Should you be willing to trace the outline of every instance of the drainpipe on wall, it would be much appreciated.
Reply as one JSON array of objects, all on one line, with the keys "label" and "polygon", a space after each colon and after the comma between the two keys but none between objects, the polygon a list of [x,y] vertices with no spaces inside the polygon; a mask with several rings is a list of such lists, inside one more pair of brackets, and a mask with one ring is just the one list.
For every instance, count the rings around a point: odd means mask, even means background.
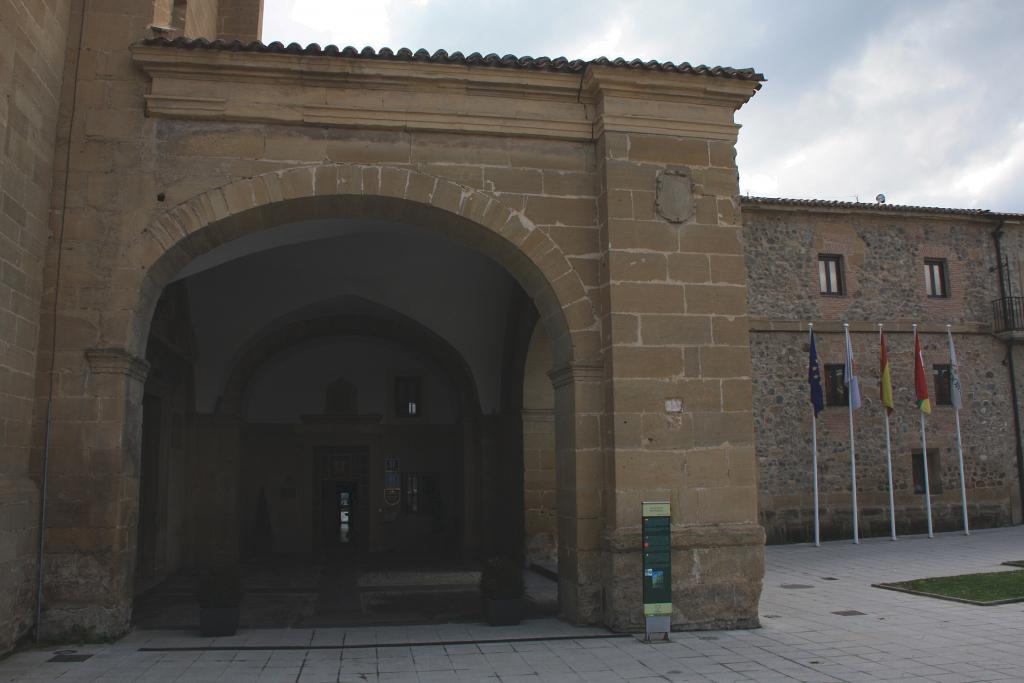
[{"label": "drainpipe on wall", "polygon": [[[51,330],[50,349],[50,360],[48,368],[48,390],[46,406],[44,438],[41,459],[39,529],[38,537],[36,578],[37,582],[34,641],[38,644],[41,640],[43,603],[44,566],[45,552],[46,512],[48,493],[48,471],[53,419],[54,379],[56,354],[58,303],[60,298],[61,270],[69,186],[71,153],[77,98],[79,71],[82,55],[82,46],[87,9],[89,0],[82,0],[81,13],[78,29],[78,40],[73,78],[67,134],[62,196],[58,229]],[[72,7],[70,17],[74,14]]]},{"label": "drainpipe on wall", "polygon": [[[1013,341],[1008,337],[1005,342],[1008,361],[1008,368],[1014,417],[1016,454],[1022,523],[1024,523],[1024,444],[1022,444],[1019,395],[1018,394],[1014,360]],[[1002,269],[1002,248],[1001,241],[1005,221],[1001,221],[992,234],[996,254],[1000,296],[1004,303],[1004,310],[1006,297],[1005,284]]]}]

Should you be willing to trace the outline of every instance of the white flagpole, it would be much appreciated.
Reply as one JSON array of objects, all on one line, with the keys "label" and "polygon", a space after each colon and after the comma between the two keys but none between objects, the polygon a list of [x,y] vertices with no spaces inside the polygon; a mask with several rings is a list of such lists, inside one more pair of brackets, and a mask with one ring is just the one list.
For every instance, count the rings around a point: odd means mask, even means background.
[{"label": "white flagpole", "polygon": [[[919,410],[922,452],[923,473],[925,488],[925,494],[927,517],[928,537],[933,539],[932,508],[931,510],[930,489],[928,466],[927,449],[924,412]],[[914,334],[917,339],[917,324],[913,324]],[[919,359],[915,359],[916,364]]]},{"label": "white flagpole", "polygon": [[[853,531],[853,544],[859,544],[856,466],[853,424],[853,385],[854,379],[853,366],[849,370],[851,379],[847,389],[849,428],[850,445],[851,467],[851,483],[852,505]],[[844,329],[846,340],[847,348],[850,347],[849,324],[844,322]],[[850,362],[849,356],[846,362]]]},{"label": "white flagpole", "polygon": [[[818,484],[818,461],[816,433],[816,417],[815,406],[812,401],[811,407],[812,409],[812,448],[813,488],[814,510],[814,532],[815,546],[820,547],[819,495]],[[813,335],[813,323],[808,323],[809,335]]]},{"label": "white flagpole", "polygon": [[[887,462],[888,489],[890,512],[891,541],[897,540],[896,531],[893,481],[891,448],[889,414],[887,408],[883,403],[882,407],[885,430],[886,456]],[[880,345],[882,341],[882,324],[878,324]]]},{"label": "white flagpole", "polygon": [[[954,410],[957,442],[957,446],[959,469],[959,480],[961,491],[963,523],[965,535],[970,535],[967,504],[964,469],[961,434],[959,415],[959,405],[954,404]],[[959,383],[959,375],[958,364],[956,360],[955,351],[951,334],[951,326],[947,323],[946,328],[950,351],[951,371]],[[959,394],[961,388],[957,387],[956,390]],[[955,403],[960,403],[958,399]]]},{"label": "white flagpole", "polygon": [[959,463],[959,473],[962,503],[962,508],[964,531],[964,535],[970,535],[967,506],[963,458],[960,426],[959,413],[959,409],[955,409],[955,419],[957,438],[957,444]]},{"label": "white flagpole", "polygon": [[928,535],[929,539],[933,537],[932,515],[930,495],[930,487],[928,469],[927,447],[925,429],[925,420],[924,413],[920,411],[920,421],[922,452],[922,460],[924,476],[926,506],[927,514]]}]

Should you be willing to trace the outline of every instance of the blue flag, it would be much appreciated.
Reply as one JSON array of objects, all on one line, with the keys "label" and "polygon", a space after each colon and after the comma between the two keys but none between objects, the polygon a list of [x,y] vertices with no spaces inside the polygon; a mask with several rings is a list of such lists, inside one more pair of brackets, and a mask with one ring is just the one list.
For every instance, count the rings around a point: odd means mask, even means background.
[{"label": "blue flag", "polygon": [[817,417],[824,408],[824,395],[821,380],[820,370],[813,331],[810,334],[810,346],[809,357],[808,380],[810,392],[810,401],[813,407],[815,417]]}]

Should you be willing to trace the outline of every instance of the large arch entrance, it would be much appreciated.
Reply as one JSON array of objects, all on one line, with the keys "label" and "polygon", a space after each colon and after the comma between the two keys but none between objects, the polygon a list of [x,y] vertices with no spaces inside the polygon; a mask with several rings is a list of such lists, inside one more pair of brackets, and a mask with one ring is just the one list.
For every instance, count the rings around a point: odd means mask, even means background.
[{"label": "large arch entrance", "polygon": [[[292,554],[292,559],[359,556],[364,568],[409,570],[478,562],[483,555],[504,554],[526,561],[527,504],[535,516],[538,498],[563,521],[546,534],[548,561],[561,564],[560,612],[576,620],[579,602],[571,586],[581,554],[573,549],[576,490],[583,484],[600,500],[601,479],[586,483],[572,475],[576,421],[573,416],[575,375],[581,369],[597,393],[598,365],[574,363],[578,349],[595,346],[569,326],[594,326],[587,300],[562,301],[584,290],[548,239],[520,215],[481,195],[432,179],[427,203],[375,195],[336,193],[359,167],[333,166],[326,169],[300,169],[246,182],[249,198],[266,197],[268,203],[230,213],[241,191],[235,186],[197,199],[165,216],[128,251],[131,258],[149,257],[125,347],[127,354],[145,353],[150,373],[142,387],[141,472],[135,590],[202,563],[243,563],[257,556]],[[527,356],[536,327],[544,330],[546,360],[530,362],[530,392],[536,393],[538,371],[548,387],[551,422],[543,467],[555,473],[555,431],[565,457],[556,459],[573,492],[555,503],[555,491],[525,474],[523,416]],[[229,213],[197,229],[181,224],[219,206]],[[550,370],[560,386],[562,419],[557,421]],[[284,198],[305,181],[321,194]],[[425,178],[404,172],[404,192],[414,191]],[[323,175],[332,177],[336,194],[324,192]],[[429,202],[455,201],[445,210]]]},{"label": "large arch entrance", "polygon": [[[458,55],[288,48],[158,39],[123,42],[148,30],[135,13],[131,30],[101,59],[81,59],[83,77],[123,78],[134,95],[106,103],[118,111],[87,117],[114,125],[70,125],[67,185],[58,213],[61,232],[46,261],[32,462],[39,465],[42,512],[40,635],[118,635],[129,624],[136,563],[159,572],[160,544],[137,551],[141,470],[164,471],[142,456],[142,440],[185,452],[188,438],[174,439],[176,421],[209,445],[198,457],[239,451],[239,426],[202,397],[221,393],[235,351],[214,354],[202,339],[232,339],[229,349],[240,349],[269,323],[307,304],[351,294],[415,319],[421,311],[359,291],[326,294],[279,309],[273,296],[250,296],[229,311],[242,316],[257,307],[274,318],[180,341],[173,331],[150,351],[158,302],[174,281],[201,278],[236,260],[298,245],[251,242],[283,232],[292,237],[320,222],[355,221],[401,225],[488,258],[522,290],[547,338],[551,361],[541,370],[555,397],[546,404],[526,405],[531,391],[500,378],[486,390],[474,369],[481,410],[481,451],[547,452],[534,471],[545,488],[523,512],[546,524],[522,530],[522,547],[557,556],[560,612],[568,619],[628,630],[640,627],[640,501],[672,501],[673,625],[685,628],[753,625],[761,579],[763,532],[757,525],[746,284],[734,151],[734,113],[760,86],[754,71],[602,60],[492,59]],[[461,341],[440,330],[445,318],[472,310],[457,304],[420,323],[449,341],[471,368],[484,364],[493,377],[506,378],[511,369],[538,366],[514,346],[478,344],[494,353],[474,358]],[[347,370],[321,386],[311,414],[345,414],[362,394]],[[484,438],[486,424],[522,421],[504,410],[518,394],[541,438]],[[222,508],[203,522],[227,535],[237,513],[235,496],[210,495]],[[524,317],[514,325],[461,325],[470,332],[515,328],[522,350],[536,327]],[[237,462],[210,471],[214,493],[239,480]],[[177,367],[157,374],[147,358],[179,352]],[[160,524],[171,517],[159,505],[141,510],[144,524]],[[220,247],[245,241],[253,249],[211,262]],[[196,406],[193,423],[174,406],[190,399]],[[121,65],[116,74],[88,69],[113,59]],[[258,285],[283,280],[270,268]],[[146,389],[163,382],[163,399]],[[523,479],[505,478],[525,493]]]}]

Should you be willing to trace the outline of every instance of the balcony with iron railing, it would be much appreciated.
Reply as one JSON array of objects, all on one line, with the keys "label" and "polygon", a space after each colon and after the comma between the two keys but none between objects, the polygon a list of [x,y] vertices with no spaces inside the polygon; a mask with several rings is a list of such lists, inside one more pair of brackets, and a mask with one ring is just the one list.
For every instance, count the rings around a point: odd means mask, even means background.
[{"label": "balcony with iron railing", "polygon": [[992,301],[993,321],[993,332],[998,336],[1005,339],[1024,340],[1024,296],[1007,296]]}]

